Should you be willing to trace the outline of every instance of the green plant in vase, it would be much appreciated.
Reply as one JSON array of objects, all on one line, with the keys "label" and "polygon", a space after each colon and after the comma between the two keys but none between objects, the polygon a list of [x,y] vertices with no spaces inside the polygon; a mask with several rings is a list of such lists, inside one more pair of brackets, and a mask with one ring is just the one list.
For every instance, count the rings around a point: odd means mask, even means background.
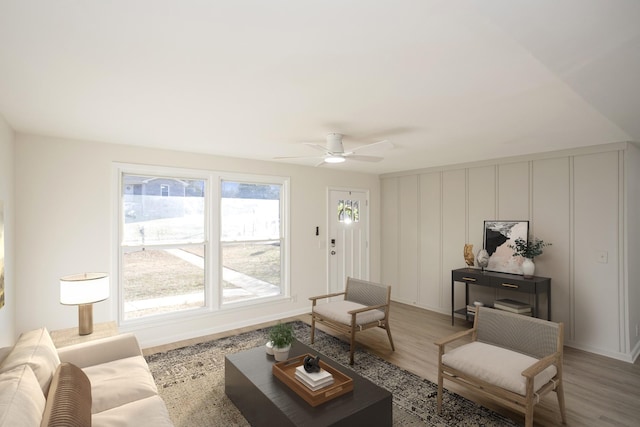
[{"label": "green plant in vase", "polygon": [[514,249],[513,256],[520,256],[524,258],[523,265],[522,264],[524,277],[528,278],[532,277],[535,270],[535,265],[532,260],[537,256],[543,255],[543,248],[553,245],[551,243],[547,243],[540,239],[535,238],[534,240],[526,241],[521,238],[517,238],[512,245],[508,245],[509,248]]},{"label": "green plant in vase", "polygon": [[290,347],[294,339],[293,330],[292,326],[288,323],[278,323],[271,328],[269,332],[269,337],[275,359],[279,361],[287,360]]}]

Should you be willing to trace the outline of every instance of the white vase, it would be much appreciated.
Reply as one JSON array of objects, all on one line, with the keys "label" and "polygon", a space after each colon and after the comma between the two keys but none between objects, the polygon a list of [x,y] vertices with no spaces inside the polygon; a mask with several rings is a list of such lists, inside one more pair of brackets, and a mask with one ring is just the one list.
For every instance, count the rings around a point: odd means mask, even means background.
[{"label": "white vase", "polygon": [[282,348],[278,347],[273,347],[273,354],[276,361],[284,361],[288,359],[289,355],[289,351],[291,347],[291,345]]},{"label": "white vase", "polygon": [[273,346],[272,341],[268,341],[265,345],[266,352],[268,355],[272,355],[274,354],[273,350]]},{"label": "white vase", "polygon": [[535,269],[535,265],[532,259],[528,258],[524,258],[522,265],[523,272],[524,278],[529,278],[533,277]]}]

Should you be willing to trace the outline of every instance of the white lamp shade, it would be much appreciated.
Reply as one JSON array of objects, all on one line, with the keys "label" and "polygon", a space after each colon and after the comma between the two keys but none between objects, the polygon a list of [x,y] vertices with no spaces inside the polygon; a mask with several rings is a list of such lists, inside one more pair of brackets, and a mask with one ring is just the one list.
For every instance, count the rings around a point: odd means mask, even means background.
[{"label": "white lamp shade", "polygon": [[107,273],[85,273],[67,276],[60,278],[60,303],[66,305],[77,305],[94,303],[105,300],[109,297],[109,281]]}]

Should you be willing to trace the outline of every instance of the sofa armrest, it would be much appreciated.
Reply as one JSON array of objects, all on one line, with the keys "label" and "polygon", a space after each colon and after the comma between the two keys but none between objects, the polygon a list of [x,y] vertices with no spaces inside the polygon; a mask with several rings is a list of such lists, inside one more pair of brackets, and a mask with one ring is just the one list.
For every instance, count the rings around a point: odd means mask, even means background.
[{"label": "sofa armrest", "polygon": [[58,349],[58,354],[61,362],[69,362],[81,368],[83,368],[134,356],[142,356],[142,352],[138,342],[134,334],[129,333],[114,336],[72,345]]}]

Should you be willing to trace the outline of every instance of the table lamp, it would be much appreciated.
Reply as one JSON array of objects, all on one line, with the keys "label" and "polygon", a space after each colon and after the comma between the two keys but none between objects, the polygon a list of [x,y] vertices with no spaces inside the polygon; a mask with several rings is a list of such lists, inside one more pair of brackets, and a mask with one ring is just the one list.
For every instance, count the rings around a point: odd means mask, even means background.
[{"label": "table lamp", "polygon": [[109,281],[107,273],[83,273],[79,274],[71,275],[60,278],[60,303],[64,305],[78,305],[79,323],[79,335],[87,335],[93,333],[93,303],[103,301],[109,297]]}]

